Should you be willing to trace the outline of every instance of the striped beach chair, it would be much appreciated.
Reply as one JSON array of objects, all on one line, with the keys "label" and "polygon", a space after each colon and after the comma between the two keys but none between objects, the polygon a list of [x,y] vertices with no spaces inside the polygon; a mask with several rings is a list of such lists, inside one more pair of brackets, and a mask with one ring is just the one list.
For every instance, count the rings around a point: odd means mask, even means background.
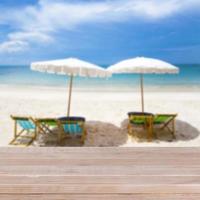
[{"label": "striped beach chair", "polygon": [[[37,133],[37,129],[35,123],[29,117],[25,117],[13,116],[11,114],[11,117],[14,121],[14,137],[9,144],[12,145],[28,146],[35,140]],[[21,144],[20,140],[21,141],[22,141],[25,140],[26,142],[25,144]]]},{"label": "striped beach chair", "polygon": [[80,136],[81,138],[82,143],[84,143],[85,139],[87,134],[85,126],[85,118],[81,117],[62,117],[64,118],[59,118],[57,122],[58,123],[59,131],[58,141],[59,143],[60,144],[64,138],[69,137]]}]

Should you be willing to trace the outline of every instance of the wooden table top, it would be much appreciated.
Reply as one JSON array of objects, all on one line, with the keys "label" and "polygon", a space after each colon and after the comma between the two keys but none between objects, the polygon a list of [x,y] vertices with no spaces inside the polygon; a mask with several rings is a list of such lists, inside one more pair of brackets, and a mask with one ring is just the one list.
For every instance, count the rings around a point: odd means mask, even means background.
[{"label": "wooden table top", "polygon": [[106,148],[64,147],[46,147],[12,148],[0,148],[0,199],[4,200],[9,199],[64,199],[75,200],[79,199],[88,200],[156,200],[193,200],[200,199],[200,148],[142,148]]}]

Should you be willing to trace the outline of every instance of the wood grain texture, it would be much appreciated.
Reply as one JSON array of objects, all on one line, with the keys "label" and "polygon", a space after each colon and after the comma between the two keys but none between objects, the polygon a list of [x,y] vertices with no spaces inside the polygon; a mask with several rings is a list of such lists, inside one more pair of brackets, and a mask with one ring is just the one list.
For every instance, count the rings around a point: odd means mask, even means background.
[{"label": "wood grain texture", "polygon": [[200,199],[200,148],[141,148],[78,148],[62,148],[58,147],[50,148],[0,148],[0,199],[67,199],[72,200],[81,199],[124,200],[133,199],[142,200],[169,200],[187,200],[193,200]]},{"label": "wood grain texture", "polygon": [[38,194],[20,195],[16,194],[11,196],[9,195],[0,195],[0,199],[7,200],[54,200],[101,200],[174,200],[172,199],[181,200],[196,200],[200,199],[200,195],[192,194],[164,194],[166,195],[158,194],[151,194],[147,195],[139,194],[135,194],[119,195],[121,194],[113,195],[82,195],[84,194],[79,195],[75,195],[69,194],[71,195],[66,194],[52,195],[54,194],[48,195],[50,194]]}]

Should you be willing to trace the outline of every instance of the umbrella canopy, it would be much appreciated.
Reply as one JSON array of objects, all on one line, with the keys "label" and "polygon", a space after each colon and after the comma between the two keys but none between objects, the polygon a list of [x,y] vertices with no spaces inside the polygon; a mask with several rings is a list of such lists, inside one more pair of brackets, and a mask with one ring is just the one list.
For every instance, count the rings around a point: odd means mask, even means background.
[{"label": "umbrella canopy", "polygon": [[65,59],[55,60],[49,61],[37,62],[31,63],[31,69],[37,71],[49,73],[53,73],[57,74],[66,75],[70,76],[69,92],[68,103],[68,107],[67,116],[71,115],[70,114],[71,98],[72,89],[73,79],[74,76],[93,77],[102,77],[100,78],[112,76],[111,75],[111,73],[104,69],[99,66],[90,63],[76,58],[69,58]]},{"label": "umbrella canopy", "polygon": [[139,57],[135,57],[137,58],[129,59],[125,60],[110,66],[111,67],[107,68],[108,71],[114,73],[136,73],[141,74],[140,84],[141,86],[141,96],[142,112],[144,112],[144,101],[143,82],[143,74],[163,74],[167,73],[170,74],[174,74],[179,73],[179,68],[169,63],[165,62],[161,60],[151,58]]},{"label": "umbrella canopy", "polygon": [[31,63],[31,69],[34,70],[42,72],[52,73],[64,75],[74,76],[93,77],[107,77],[111,75],[110,73],[99,66],[93,64],[76,58],[69,58],[65,59],[55,60],[49,61],[37,62]]},{"label": "umbrella canopy", "polygon": [[168,63],[157,59],[141,57],[135,57],[137,58],[129,59],[125,60],[118,63],[109,67],[108,70],[109,71],[113,73],[132,73],[147,74],[152,73],[157,74],[174,73],[178,73],[179,71],[180,70],[176,67]]}]

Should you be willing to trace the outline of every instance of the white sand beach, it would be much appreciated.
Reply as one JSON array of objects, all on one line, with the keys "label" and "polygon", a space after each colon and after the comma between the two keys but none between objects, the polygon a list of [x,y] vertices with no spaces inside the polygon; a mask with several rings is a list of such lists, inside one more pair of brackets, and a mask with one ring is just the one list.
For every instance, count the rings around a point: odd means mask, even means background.
[{"label": "white sand beach", "polygon": [[[127,112],[132,111],[140,111],[140,93],[136,92],[118,92],[80,91],[74,90],[72,97],[72,108],[71,115],[78,116],[84,116],[87,121],[87,127],[88,135],[84,146],[200,146],[200,93],[196,91],[194,92],[176,92],[174,89],[173,92],[163,92],[158,90],[153,92],[145,91],[145,111],[155,113],[177,113],[178,115],[176,123],[176,140],[169,139],[172,136],[163,134],[159,135],[157,139],[151,142],[146,142],[145,137],[142,139],[132,139],[127,136]],[[0,85],[0,92],[0,146],[7,146],[13,135],[13,122],[10,117],[10,115],[41,117],[58,117],[65,116],[67,111],[67,88],[56,88],[21,86],[14,86]],[[47,135],[46,138],[38,138],[34,145],[40,145],[40,140],[48,140]]]}]

